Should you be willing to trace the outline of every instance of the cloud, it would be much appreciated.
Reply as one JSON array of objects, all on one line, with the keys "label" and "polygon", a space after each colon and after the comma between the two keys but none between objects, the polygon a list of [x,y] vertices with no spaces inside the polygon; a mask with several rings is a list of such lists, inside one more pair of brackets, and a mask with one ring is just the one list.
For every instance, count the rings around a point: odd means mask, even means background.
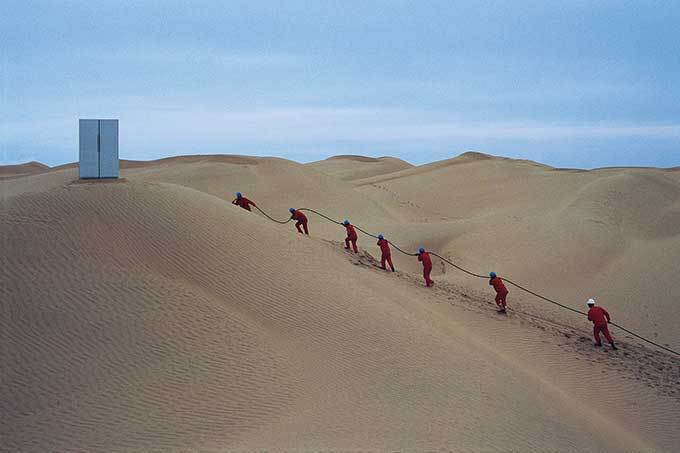
[{"label": "cloud", "polygon": [[483,138],[492,137],[498,139],[550,140],[573,138],[620,138],[639,137],[668,139],[680,138],[680,124],[654,125],[606,124],[602,125],[546,124],[536,122],[482,123],[468,123],[431,112],[404,110],[357,108],[269,108],[271,109],[169,111],[132,113],[128,118],[131,123],[120,128],[128,127],[132,134],[143,133],[169,138],[192,137],[198,140],[219,141],[271,141],[322,142],[338,140],[365,141],[437,140],[460,138]]},{"label": "cloud", "polygon": [[[680,124],[658,125],[607,124],[603,125],[545,124],[536,122],[470,123],[456,119],[451,119],[429,112],[359,108],[274,108],[238,110],[211,110],[207,109],[181,110],[170,108],[120,112],[121,133],[133,137],[137,136],[155,137],[160,142],[178,139],[194,139],[198,142],[273,141],[317,142],[340,140],[367,141],[387,141],[493,137],[499,139],[551,140],[573,138],[658,138],[667,139],[680,138]],[[43,141],[74,135],[78,120],[59,118],[6,122],[0,140],[15,141],[27,136]]]},{"label": "cloud", "polygon": [[[182,48],[136,48],[119,48],[102,51],[87,50],[79,52],[79,59],[97,62],[106,61],[119,64],[150,65],[192,64],[217,65],[227,68],[232,67],[251,69],[281,67],[294,65],[304,61],[301,57],[291,53],[249,52],[228,51],[221,49],[212,49],[186,47]],[[50,57],[62,62],[69,58],[69,54],[66,53]]]}]

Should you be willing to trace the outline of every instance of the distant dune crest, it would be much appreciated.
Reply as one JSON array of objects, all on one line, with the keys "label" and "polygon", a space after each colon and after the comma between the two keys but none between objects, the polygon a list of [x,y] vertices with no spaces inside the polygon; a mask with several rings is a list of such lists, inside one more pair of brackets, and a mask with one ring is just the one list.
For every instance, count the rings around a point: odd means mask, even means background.
[{"label": "distant dune crest", "polygon": [[297,234],[292,223],[280,225],[230,204],[238,190],[277,219],[287,220],[290,206],[316,208],[336,220],[346,219],[411,251],[422,245],[478,273],[497,272],[582,311],[586,298],[595,297],[620,324],[677,350],[680,346],[678,257],[680,250],[680,174],[651,168],[564,172],[537,164],[473,153],[418,167],[397,159],[345,156],[304,164],[276,158],[212,155],[175,157],[146,162],[123,161],[120,181],[77,184],[77,164],[50,169],[37,162],[3,169],[1,214],[0,329],[3,347],[0,438],[6,451],[223,451],[287,450],[636,451],[674,451],[680,430],[680,394],[675,393],[680,364],[674,359],[644,348],[612,329],[621,351],[594,349],[589,322],[510,288],[507,316],[497,316],[488,279],[471,278],[434,260],[435,288],[424,288],[420,262],[393,250],[396,274],[378,269],[376,239],[359,235],[359,255],[342,249],[345,229],[309,212],[310,237]]},{"label": "distant dune crest", "polygon": [[34,161],[23,163],[23,164],[0,166],[0,177],[6,177],[21,176],[35,174],[44,172],[49,170],[51,168],[44,164]]},{"label": "distant dune crest", "polygon": [[[261,159],[280,159],[273,157],[255,157],[242,155],[210,154],[202,155],[193,155],[173,156],[146,161],[121,159],[121,168],[134,168],[162,163],[193,163],[203,161],[208,161],[237,164],[256,165]],[[545,168],[553,168],[557,170],[567,170],[578,171],[582,169],[570,168],[556,168],[532,160],[518,159],[496,156],[476,151],[468,151],[451,158],[426,164],[422,166],[443,166],[463,162],[486,161],[503,161],[530,164]],[[365,163],[389,163],[413,169],[414,165],[398,158],[388,156],[374,157],[348,154],[331,156],[321,161],[311,163],[311,165],[327,162],[339,161]],[[78,163],[71,163],[50,167],[40,162],[32,161],[21,164],[0,166],[0,175],[22,175],[33,174],[56,168],[69,168]],[[650,168],[655,167],[603,167],[603,169]],[[672,167],[665,170],[678,171],[680,167]]]}]

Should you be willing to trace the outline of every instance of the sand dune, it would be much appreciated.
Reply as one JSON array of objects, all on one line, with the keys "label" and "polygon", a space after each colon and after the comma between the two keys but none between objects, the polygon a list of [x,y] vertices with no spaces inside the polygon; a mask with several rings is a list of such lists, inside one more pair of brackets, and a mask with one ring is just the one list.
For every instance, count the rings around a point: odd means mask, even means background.
[{"label": "sand dune", "polygon": [[11,178],[30,175],[40,173],[49,170],[48,166],[38,162],[29,162],[24,164],[0,166],[0,178]]},{"label": "sand dune", "polygon": [[[680,250],[680,184],[675,172],[657,169],[606,169],[591,171],[562,171],[528,162],[496,158],[464,157],[361,181],[362,192],[369,193],[379,191],[420,208],[427,246],[438,248],[468,267],[485,272],[492,270],[510,275],[566,302],[576,304],[590,297],[596,297],[613,310],[622,323],[680,348],[680,325],[675,321],[674,306],[680,290],[680,281],[673,276]],[[482,280],[477,287],[481,289],[486,284]],[[449,274],[453,279],[461,274]]]},{"label": "sand dune", "polygon": [[306,164],[306,166],[343,180],[351,181],[393,173],[402,170],[413,168],[413,165],[399,159],[388,157],[374,158],[359,156],[336,156],[325,160]]},{"label": "sand dune", "polygon": [[[238,156],[226,156],[222,158],[211,156],[188,156],[184,158],[175,158],[174,163],[165,164],[168,160],[159,161],[160,165],[131,169],[122,173],[124,177],[134,180],[172,183],[195,189],[225,199],[232,200],[236,191],[243,192],[277,218],[287,219],[289,207],[307,207],[324,209],[328,214],[338,219],[369,219],[374,218],[399,223],[405,220],[396,203],[383,203],[355,190],[352,185],[301,164],[277,158],[242,158]],[[317,233],[330,238],[337,234],[338,228],[326,223],[315,222],[312,228]]]},{"label": "sand dune", "polygon": [[[620,321],[633,322],[636,309],[648,311],[634,326],[646,332],[665,324],[664,342],[679,343],[671,301],[678,289],[664,272],[677,256],[677,179],[657,169],[559,172],[533,164],[471,155],[454,162],[377,174],[368,160],[370,178],[349,184],[342,167],[355,168],[357,159],[337,159],[332,170],[269,158],[194,156],[124,166],[121,181],[76,183],[77,169],[69,168],[0,182],[3,259],[0,285],[2,353],[0,439],[8,451],[80,450],[84,451],[308,449],[445,449],[457,451],[671,451],[680,439],[680,366],[677,359],[622,338],[620,351],[592,350],[585,321],[564,315],[528,298],[512,298],[513,310],[506,318],[494,314],[486,282],[466,279],[437,267],[435,290],[423,289],[415,260],[396,255],[397,275],[375,269],[373,242],[361,237],[362,255],[346,254],[340,246],[343,230],[312,217],[312,238],[297,235],[290,224],[281,226],[229,204],[233,192],[240,189],[276,216],[284,217],[290,203],[320,208],[388,232],[408,246],[424,241],[475,268],[508,269],[569,301],[569,284],[597,289]],[[642,301],[630,293],[638,287],[654,295]],[[615,300],[618,291],[628,291],[626,300]],[[546,268],[560,266],[558,279]]]}]

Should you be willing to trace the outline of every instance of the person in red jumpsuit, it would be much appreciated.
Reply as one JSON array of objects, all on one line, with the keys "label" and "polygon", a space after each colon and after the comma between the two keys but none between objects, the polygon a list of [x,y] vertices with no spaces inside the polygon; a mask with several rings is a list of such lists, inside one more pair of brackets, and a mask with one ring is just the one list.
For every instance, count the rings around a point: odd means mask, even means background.
[{"label": "person in red jumpsuit", "polygon": [[391,259],[391,251],[389,246],[389,242],[386,240],[382,234],[378,234],[378,240],[377,244],[381,250],[381,268],[386,271],[386,261],[390,267],[392,272],[395,272],[395,269]]},{"label": "person in red jumpsuit", "polygon": [[250,205],[256,206],[256,204],[252,201],[247,198],[242,196],[241,192],[237,192],[236,194],[236,198],[231,203],[238,206],[251,212]]},{"label": "person in red jumpsuit", "polygon": [[613,350],[618,350],[608,329],[608,324],[611,319],[609,313],[603,308],[595,305],[595,300],[591,298],[586,302],[589,308],[588,315],[588,320],[592,321],[594,325],[593,333],[595,341],[595,346],[600,347],[602,346],[601,340],[599,334],[603,333],[605,337],[609,342]]},{"label": "person in red jumpsuit", "polygon": [[350,242],[351,242],[354,253],[358,253],[357,241],[358,237],[355,229],[353,225],[349,222],[346,218],[343,223],[346,229],[347,235],[345,242],[345,248],[350,250]]},{"label": "person in red jumpsuit", "polygon": [[506,299],[508,291],[503,282],[501,278],[497,276],[495,272],[490,272],[489,276],[490,278],[489,285],[493,286],[496,292],[496,296],[495,301],[498,307],[499,313],[506,313]]},{"label": "person in red jumpsuit", "polygon": [[291,214],[291,219],[296,221],[295,225],[299,233],[303,233],[301,226],[304,228],[304,234],[309,235],[307,223],[308,222],[307,218],[301,211],[294,208],[290,208],[289,211]]},{"label": "person in red jumpsuit", "polygon": [[418,261],[421,261],[423,264],[423,276],[425,280],[426,286],[429,287],[433,286],[434,282],[430,277],[430,275],[432,268],[432,262],[428,252],[426,252],[424,248],[420,246],[418,256]]}]

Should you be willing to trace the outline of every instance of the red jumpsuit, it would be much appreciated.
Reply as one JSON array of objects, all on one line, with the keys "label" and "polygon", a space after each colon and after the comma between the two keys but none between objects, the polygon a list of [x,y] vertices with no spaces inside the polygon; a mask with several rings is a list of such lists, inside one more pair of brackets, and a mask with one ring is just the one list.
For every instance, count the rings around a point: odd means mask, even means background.
[{"label": "red jumpsuit", "polygon": [[592,321],[594,325],[593,333],[595,341],[598,346],[601,345],[601,340],[599,334],[601,331],[608,341],[613,344],[613,340],[608,329],[608,323],[610,320],[610,315],[605,309],[598,306],[592,306],[588,312],[588,320]]},{"label": "red jumpsuit", "polygon": [[430,275],[432,268],[432,262],[428,252],[423,252],[418,254],[418,261],[422,261],[423,265],[423,276],[425,280],[427,287],[431,287],[435,282],[431,280]]},{"label": "red jumpsuit", "polygon": [[347,232],[347,236],[345,240],[345,244],[346,244],[345,248],[350,250],[350,242],[355,253],[358,253],[358,248],[356,243],[358,238],[356,231],[353,226],[353,225],[349,224],[345,226]]},{"label": "red jumpsuit", "polygon": [[242,197],[238,198],[238,196],[236,199],[232,201],[232,204],[239,206],[251,212],[250,205],[256,206],[256,204],[247,198],[246,197]]},{"label": "red jumpsuit", "polygon": [[302,226],[304,230],[304,234],[310,235],[309,234],[307,224],[308,221],[306,216],[305,216],[301,211],[297,210],[292,214],[291,219],[296,220],[296,224],[295,225],[299,233],[303,233],[302,229],[299,227]]},{"label": "red jumpsuit", "polygon": [[380,239],[377,243],[381,250],[381,265],[382,269],[386,269],[386,262],[388,263],[393,273],[395,270],[391,258],[391,251],[389,246],[389,242],[385,239]]},{"label": "red jumpsuit", "polygon": [[500,309],[505,310],[506,306],[506,298],[508,291],[500,277],[495,277],[489,280],[489,285],[493,286],[497,294],[495,300],[495,301]]}]

